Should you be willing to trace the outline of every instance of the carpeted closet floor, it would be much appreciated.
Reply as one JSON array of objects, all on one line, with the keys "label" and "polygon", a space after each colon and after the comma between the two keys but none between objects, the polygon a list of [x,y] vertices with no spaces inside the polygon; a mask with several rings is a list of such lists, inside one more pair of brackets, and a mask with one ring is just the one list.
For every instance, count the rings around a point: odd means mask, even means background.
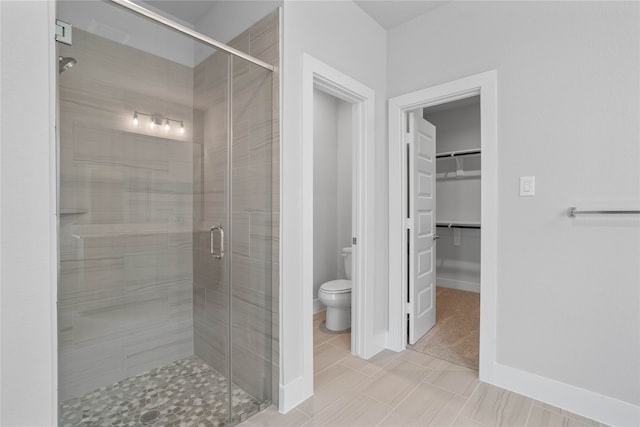
[{"label": "carpeted closet floor", "polygon": [[413,346],[408,346],[409,349],[473,369],[478,370],[479,350],[480,293],[457,290],[441,287],[436,287],[436,325]]}]

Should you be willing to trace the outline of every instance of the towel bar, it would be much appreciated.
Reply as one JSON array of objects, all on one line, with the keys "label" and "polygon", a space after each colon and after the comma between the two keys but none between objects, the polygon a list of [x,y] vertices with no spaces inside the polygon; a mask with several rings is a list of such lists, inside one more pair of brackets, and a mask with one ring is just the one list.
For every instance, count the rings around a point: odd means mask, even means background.
[{"label": "towel bar", "polygon": [[640,210],[579,210],[575,207],[570,207],[567,211],[568,217],[573,218],[577,216],[575,215],[582,214],[603,214],[607,215],[612,214],[640,214]]}]

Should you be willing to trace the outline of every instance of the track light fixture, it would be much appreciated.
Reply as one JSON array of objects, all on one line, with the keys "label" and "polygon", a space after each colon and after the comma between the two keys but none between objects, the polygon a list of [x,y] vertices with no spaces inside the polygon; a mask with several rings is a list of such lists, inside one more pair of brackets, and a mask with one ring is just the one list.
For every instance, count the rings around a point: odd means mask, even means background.
[{"label": "track light fixture", "polygon": [[149,117],[149,128],[154,129],[156,125],[160,126],[164,126],[165,131],[171,131],[171,122],[180,123],[179,133],[184,134],[185,130],[183,121],[167,117],[161,114],[157,113],[146,113],[138,111],[134,111],[133,118],[133,125],[138,127],[139,123],[139,117],[140,115]]}]

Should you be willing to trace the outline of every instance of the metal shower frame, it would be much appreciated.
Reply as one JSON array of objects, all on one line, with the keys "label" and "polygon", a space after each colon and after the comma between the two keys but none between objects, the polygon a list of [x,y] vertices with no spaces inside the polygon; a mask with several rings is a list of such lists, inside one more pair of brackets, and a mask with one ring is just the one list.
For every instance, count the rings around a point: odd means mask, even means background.
[{"label": "metal shower frame", "polygon": [[191,38],[204,43],[214,48],[219,49],[257,65],[270,71],[274,71],[274,66],[269,64],[254,57],[200,33],[188,27],[175,22],[161,15],[132,2],[131,0],[105,0],[112,3],[160,24],[164,26],[179,32]]}]

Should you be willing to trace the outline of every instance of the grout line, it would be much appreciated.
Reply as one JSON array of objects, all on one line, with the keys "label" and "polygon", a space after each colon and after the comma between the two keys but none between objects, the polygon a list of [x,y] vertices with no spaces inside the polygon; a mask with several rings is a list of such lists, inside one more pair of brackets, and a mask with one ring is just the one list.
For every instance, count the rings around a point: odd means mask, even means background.
[{"label": "grout line", "polygon": [[[340,395],[335,399],[331,401],[323,408],[320,411],[324,410],[327,407],[331,405],[340,398],[350,392],[357,392],[356,388],[362,383],[366,381],[367,377],[361,379],[363,380],[356,383],[349,389],[344,393]],[[359,375],[363,375],[357,371],[343,365],[340,366]],[[298,409],[307,416],[312,418],[312,415],[307,413],[302,409]],[[314,381],[314,396],[318,390],[316,387]],[[339,362],[331,365],[331,366],[339,365]],[[310,400],[313,396],[309,398]]]},{"label": "grout line", "polygon": [[[397,408],[423,383],[423,381],[419,381],[407,392],[405,396],[401,399],[393,406],[389,404],[384,404],[392,408],[392,412]],[[403,362],[412,364],[418,367],[424,371],[430,371],[432,370],[423,366],[403,359]],[[379,401],[374,397],[369,395],[363,392],[360,392],[364,395],[374,400]],[[425,379],[426,377],[429,375],[425,375]]]},{"label": "grout line", "polygon": [[533,404],[540,409],[555,414],[563,416],[573,421],[592,427],[607,427],[607,425],[600,423],[595,420],[589,418],[558,407],[532,398]]},{"label": "grout line", "polygon": [[417,389],[422,383],[423,382],[418,382],[393,408],[395,409],[399,407],[405,400],[407,400],[410,395],[417,390]]},{"label": "grout line", "polygon": [[317,333],[322,334],[319,336],[325,337],[329,337],[324,341],[320,342],[316,344],[314,344],[314,348],[320,345],[325,344],[331,343],[331,342],[336,340],[340,337],[347,334],[330,334],[317,330],[318,331],[314,331],[314,337],[316,336],[315,333]]},{"label": "grout line", "polygon": [[[323,368],[317,371],[315,371],[315,366],[316,356],[314,353],[314,372],[313,374],[314,376],[322,372],[335,365],[339,364],[339,363],[350,355],[350,353],[347,353],[347,354],[333,361]],[[334,348],[338,348],[340,347],[332,346]]]},{"label": "grout line", "polygon": [[453,394],[461,397],[467,399],[471,397],[475,392],[481,383],[479,380],[477,385],[470,391],[469,396],[466,396],[457,392],[453,391],[447,389],[442,386],[427,381],[430,376],[421,382],[422,383],[427,384],[437,388],[441,390],[446,391]]},{"label": "grout line", "polygon": [[314,374],[313,372],[314,377],[319,374],[338,364],[339,364],[342,359],[332,362],[328,365],[317,371],[314,370]]},{"label": "grout line", "polygon": [[[345,359],[347,359],[348,356],[337,362],[340,364],[344,367],[352,370],[359,373],[359,374],[363,375],[368,379],[372,378],[374,376],[378,373],[379,373],[381,369],[379,369],[372,374],[367,373],[360,369],[351,367],[346,365],[347,364],[343,363]],[[358,356],[353,356],[356,357]]]},{"label": "grout line", "polygon": [[524,426],[528,426],[529,424],[529,422],[533,408],[535,400],[532,399],[532,401],[528,412],[527,417],[525,421]]},{"label": "grout line", "polygon": [[375,426],[377,427],[381,425],[394,411],[395,410],[392,410],[381,419]]},{"label": "grout line", "polygon": [[432,369],[432,372],[422,380],[423,383],[428,382],[428,380],[432,377],[436,375],[436,373],[445,371],[446,370],[436,369],[441,366],[442,366],[442,363],[439,365],[434,369]]},{"label": "grout line", "polygon": [[[469,396],[465,398],[463,395],[462,397],[466,399],[466,401],[465,402],[460,409],[454,420],[455,420],[462,416],[463,412],[477,391],[480,385],[479,381],[477,385],[474,389],[470,394]],[[476,420],[470,417],[468,418],[473,419],[475,422]],[[452,393],[459,396],[457,393]]]},{"label": "grout line", "polygon": [[307,420],[305,422],[310,420],[313,418],[307,414],[303,411],[299,409],[295,408],[292,408],[296,411],[303,415]]},{"label": "grout line", "polygon": [[[339,349],[344,349],[344,346],[335,342],[336,340],[337,342],[337,337],[335,338],[333,338],[326,342],[326,344],[328,344],[334,347],[341,348]],[[347,350],[351,355],[351,349],[349,344],[349,348],[345,350]]]},{"label": "grout line", "polygon": [[[359,369],[351,368],[361,373],[369,378],[373,378],[387,367],[390,363],[399,358],[400,353],[396,353],[385,363],[381,365],[376,364],[376,362],[371,362],[371,359],[362,359],[356,356],[353,356],[359,360],[360,360],[376,369],[373,373],[369,374]],[[343,360],[347,358],[345,357]]]},{"label": "grout line", "polygon": [[[302,405],[302,403],[306,402],[308,400],[313,398],[313,396],[302,402],[296,407],[293,409],[297,409],[302,413],[309,419],[311,419],[314,417],[310,414],[309,414],[302,409],[298,409],[298,407]],[[324,408],[317,412],[320,412],[328,406],[330,406],[335,401],[332,401]]]},{"label": "grout line", "polygon": [[353,389],[358,395],[363,396],[376,402],[392,410],[391,411],[391,412],[395,409],[394,407],[388,404],[377,399],[376,398],[365,393],[357,390],[355,388]]},{"label": "grout line", "polygon": [[[353,395],[353,401],[348,405],[345,408],[352,405],[357,399],[364,397],[372,400],[392,410],[394,409],[383,402],[381,402],[376,399],[359,392],[354,388],[337,398],[331,402],[315,414],[310,418],[309,422],[313,421],[316,416],[324,414],[326,412],[339,402]],[[302,425],[308,425],[306,423]]]},{"label": "grout line", "polygon": [[378,371],[370,376],[372,377],[376,375],[380,372],[386,369],[390,364],[399,359],[401,352],[394,354],[388,361],[379,365],[374,362],[369,362],[369,360],[365,360],[368,362],[372,364],[378,368]]}]

